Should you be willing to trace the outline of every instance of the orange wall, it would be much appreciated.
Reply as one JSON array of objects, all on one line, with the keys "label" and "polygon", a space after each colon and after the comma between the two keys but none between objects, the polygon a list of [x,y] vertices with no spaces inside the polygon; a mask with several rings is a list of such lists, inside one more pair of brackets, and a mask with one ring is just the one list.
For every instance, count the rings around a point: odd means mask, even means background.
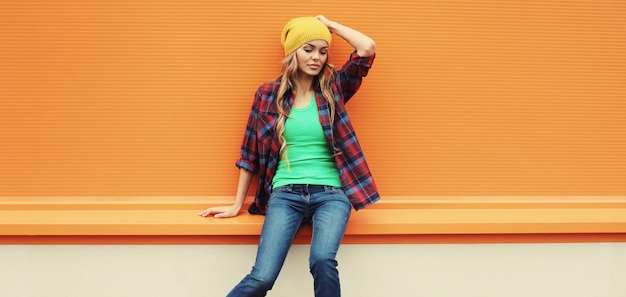
[{"label": "orange wall", "polygon": [[[419,1],[122,1],[6,1],[0,1],[0,196],[121,195],[233,195],[238,175],[234,165],[255,87],[277,76],[282,51],[278,37],[283,24],[293,16],[322,14],[367,33],[377,41],[378,57],[360,92],[348,107],[382,195],[624,195],[626,191],[626,4],[622,1],[465,1],[443,0]],[[331,51],[331,62],[342,64],[350,49],[336,38]]]}]

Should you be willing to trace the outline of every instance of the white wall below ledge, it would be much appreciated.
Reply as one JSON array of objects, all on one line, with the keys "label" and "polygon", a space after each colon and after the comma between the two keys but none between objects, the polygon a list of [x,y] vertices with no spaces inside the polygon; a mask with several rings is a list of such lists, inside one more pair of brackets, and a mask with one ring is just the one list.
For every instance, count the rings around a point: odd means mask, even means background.
[{"label": "white wall below ledge", "polygon": [[[338,257],[344,297],[561,297],[626,297],[626,243],[550,243],[546,244],[453,244],[397,245],[343,244]],[[251,269],[256,251],[256,245],[0,245],[0,297],[133,297],[140,296],[163,297],[201,297],[224,296]],[[308,271],[308,245],[294,245],[276,284],[269,297],[313,297],[312,279]]]}]

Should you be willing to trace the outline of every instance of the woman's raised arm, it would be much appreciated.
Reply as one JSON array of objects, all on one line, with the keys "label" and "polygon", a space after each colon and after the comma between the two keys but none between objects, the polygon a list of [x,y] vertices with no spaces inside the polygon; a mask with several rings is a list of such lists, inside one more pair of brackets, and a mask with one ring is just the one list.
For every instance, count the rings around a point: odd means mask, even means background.
[{"label": "woman's raised arm", "polygon": [[322,15],[319,15],[315,17],[326,25],[331,33],[333,33],[339,36],[345,40],[356,50],[358,55],[362,57],[367,57],[372,56],[375,52],[376,48],[376,44],[371,38],[364,34],[356,30],[328,19]]}]

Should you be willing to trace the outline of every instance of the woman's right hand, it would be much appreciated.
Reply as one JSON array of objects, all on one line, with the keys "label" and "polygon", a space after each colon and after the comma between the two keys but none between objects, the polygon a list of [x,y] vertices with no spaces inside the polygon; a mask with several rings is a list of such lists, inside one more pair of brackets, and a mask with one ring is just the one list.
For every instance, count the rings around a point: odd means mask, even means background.
[{"label": "woman's right hand", "polygon": [[199,213],[199,215],[203,217],[207,217],[213,215],[213,217],[218,218],[225,218],[234,217],[238,215],[241,207],[237,205],[232,205],[230,206],[225,206],[211,207]]},{"label": "woman's right hand", "polygon": [[249,186],[254,174],[244,169],[241,169],[238,184],[237,193],[234,204],[229,206],[210,207],[203,211],[199,213],[200,216],[205,217],[212,216],[216,218],[226,218],[233,217],[237,216],[244,203],[245,197]]}]

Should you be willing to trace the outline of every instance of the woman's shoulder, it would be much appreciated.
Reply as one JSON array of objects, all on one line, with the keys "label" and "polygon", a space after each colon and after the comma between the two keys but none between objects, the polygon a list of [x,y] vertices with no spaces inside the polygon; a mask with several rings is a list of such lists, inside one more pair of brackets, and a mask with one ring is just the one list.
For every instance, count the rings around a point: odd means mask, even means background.
[{"label": "woman's shoulder", "polygon": [[277,92],[278,89],[280,85],[280,82],[278,81],[268,81],[270,82],[265,82],[260,85],[257,90],[257,92],[267,93],[268,92]]},{"label": "woman's shoulder", "polygon": [[255,94],[255,101],[260,107],[266,105],[273,106],[277,96],[278,90],[280,86],[280,82],[272,81],[270,82],[266,82],[260,85],[257,90]]}]

